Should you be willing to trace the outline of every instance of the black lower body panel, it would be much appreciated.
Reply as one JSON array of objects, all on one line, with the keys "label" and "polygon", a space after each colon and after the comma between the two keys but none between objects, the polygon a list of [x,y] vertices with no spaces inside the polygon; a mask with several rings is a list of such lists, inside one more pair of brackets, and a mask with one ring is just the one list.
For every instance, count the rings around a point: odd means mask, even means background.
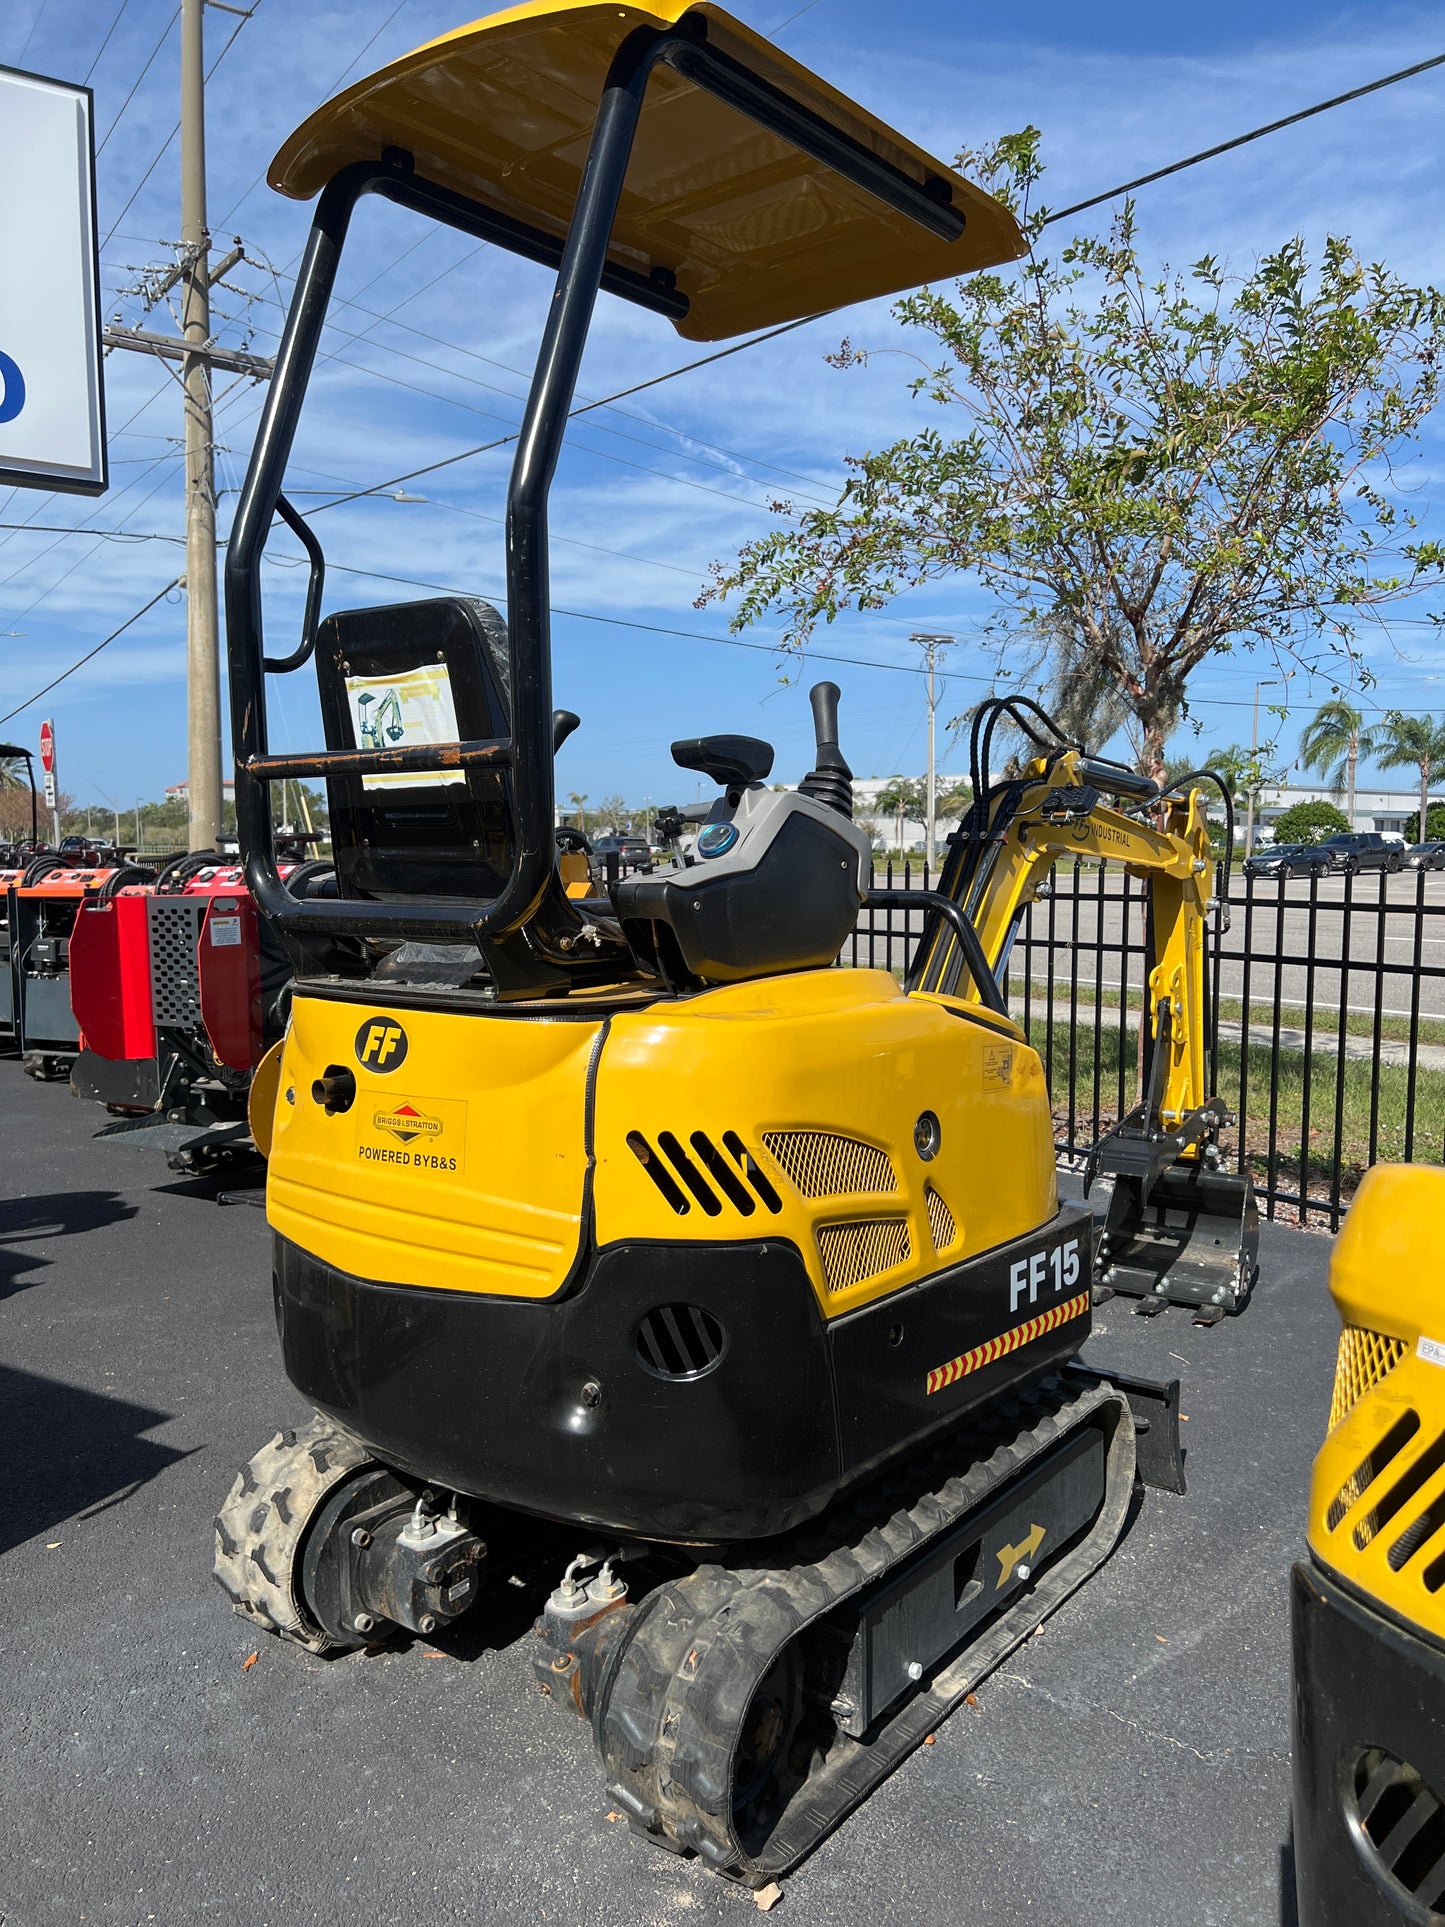
[{"label": "black lower body panel", "polygon": [[845,1487],[1001,1394],[1054,1370],[1082,1346],[1090,1331],[1087,1212],[1068,1205],[1036,1232],[828,1324],[797,1249],[788,1242],[615,1244],[592,1255],[579,1285],[563,1298],[540,1302],[380,1284],[342,1273],[277,1237],[274,1286],[286,1371],[301,1394],[362,1439],[379,1459],[434,1484],[526,1511],[649,1538],[716,1544],[769,1537],[816,1515]]},{"label": "black lower body panel", "polygon": [[1361,1602],[1310,1563],[1300,1562],[1293,1571],[1292,1608],[1294,1712],[1293,1793],[1296,1880],[1301,1927],[1382,1927],[1439,1919],[1445,1901],[1445,1700],[1445,1651],[1410,1628]]}]

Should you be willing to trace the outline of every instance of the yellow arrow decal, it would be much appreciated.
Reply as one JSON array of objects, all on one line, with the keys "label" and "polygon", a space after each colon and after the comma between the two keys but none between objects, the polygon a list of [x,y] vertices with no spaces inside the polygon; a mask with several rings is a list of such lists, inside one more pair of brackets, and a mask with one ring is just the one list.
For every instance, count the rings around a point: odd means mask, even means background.
[{"label": "yellow arrow decal", "polygon": [[1001,1568],[1001,1573],[995,1589],[1002,1589],[1013,1575],[1015,1567],[1023,1560],[1032,1560],[1041,1545],[1046,1534],[1046,1528],[1034,1523],[1026,1537],[1015,1546],[1005,1545],[997,1554]]}]

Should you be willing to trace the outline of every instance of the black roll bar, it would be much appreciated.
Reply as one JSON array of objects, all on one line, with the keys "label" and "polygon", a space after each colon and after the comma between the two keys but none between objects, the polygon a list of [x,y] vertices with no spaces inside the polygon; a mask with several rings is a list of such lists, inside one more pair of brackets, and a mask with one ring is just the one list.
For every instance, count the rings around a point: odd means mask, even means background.
[{"label": "black roll bar", "polygon": [[[546,890],[555,857],[547,503],[597,295],[602,288],[676,320],[689,306],[666,266],[644,275],[608,261],[607,251],[648,80],[664,57],[686,77],[936,234],[956,240],[965,222],[942,181],[919,182],[707,43],[704,21],[691,15],[673,29],[636,28],[617,48],[603,88],[566,241],[416,174],[412,156],[400,149],[341,169],[321,191],[229,543],[224,576],[238,831],[249,884],[261,910],[283,932],[387,936],[421,930],[435,939],[463,941],[502,936],[526,923]],[[285,472],[354,206],[371,192],[546,265],[558,273],[519,436],[507,498],[506,565],[512,708],[511,743],[482,742],[280,756],[268,754],[264,676],[300,667],[314,647],[324,568],[319,542],[281,493]],[[268,786],[285,778],[504,768],[512,769],[515,846],[511,874],[497,898],[472,905],[413,898],[402,905],[369,900],[296,898],[278,876]],[[286,658],[264,656],[260,565],[267,535],[278,512],[303,542],[312,565],[301,646]],[[977,982],[985,1002],[999,995],[986,968]],[[949,909],[927,905],[952,924]]]},{"label": "black roll bar", "polygon": [[[874,888],[868,892],[865,901],[867,907],[925,911],[929,916],[915,956],[920,959],[926,956],[937,927],[935,919],[941,918],[949,927],[957,940],[983,1006],[996,1014],[1009,1016],[1008,1007],[988,962],[976,929],[963,910],[954,900],[936,891],[921,889]],[[916,987],[916,965],[904,987],[911,992]]]}]

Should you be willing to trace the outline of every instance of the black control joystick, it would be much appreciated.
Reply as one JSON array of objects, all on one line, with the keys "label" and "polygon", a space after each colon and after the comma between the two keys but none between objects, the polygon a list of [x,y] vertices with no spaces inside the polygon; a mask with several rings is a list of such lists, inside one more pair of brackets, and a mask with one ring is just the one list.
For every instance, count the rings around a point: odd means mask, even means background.
[{"label": "black control joystick", "polygon": [[843,756],[838,742],[838,705],[841,691],[833,682],[821,682],[811,688],[810,697],[815,723],[815,766],[799,785],[799,791],[851,820],[853,812],[852,771]]}]

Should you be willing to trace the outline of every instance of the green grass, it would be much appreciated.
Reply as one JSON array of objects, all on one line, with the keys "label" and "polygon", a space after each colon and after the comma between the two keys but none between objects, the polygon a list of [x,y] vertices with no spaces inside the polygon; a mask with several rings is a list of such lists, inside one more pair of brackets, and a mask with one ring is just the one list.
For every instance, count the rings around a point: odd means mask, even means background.
[{"label": "green grass", "polygon": [[[1247,1070],[1247,1163],[1258,1179],[1269,1174],[1270,1068],[1277,1061],[1275,1183],[1296,1184],[1301,1174],[1306,1095],[1309,1101],[1308,1167],[1311,1192],[1327,1186],[1338,1143],[1342,1194],[1351,1194],[1371,1162],[1406,1160],[1406,1127],[1413,1082],[1413,1138],[1411,1162],[1445,1164],[1445,1072],[1417,1069],[1413,1081],[1404,1066],[1380,1065],[1371,1159],[1371,1062],[1344,1059],[1337,1134],[1336,1103],[1341,1060],[1336,1056],[1281,1050],[1276,1061],[1266,1044],[1220,1041],[1218,1094],[1237,1112],[1242,1064]],[[1092,1119],[1095,1027],[1081,1022],[1073,1031],[1075,1058],[1076,1138],[1083,1143],[1116,1121],[1121,1041],[1117,1025],[1106,1025],[1099,1034],[1101,1118]],[[1070,1027],[1057,1021],[1053,1027],[1053,1087],[1055,1115],[1067,1117]],[[1135,1090],[1136,1043],[1132,1030],[1124,1040],[1126,1102]],[[1038,1014],[1029,1026],[1030,1042],[1044,1055],[1048,1026]]]},{"label": "green grass", "polygon": [[[1410,1036],[1410,1018],[1381,1014],[1379,1036],[1383,1041],[1408,1043]],[[1348,1012],[1344,1013],[1346,1036],[1372,1040],[1376,1033],[1373,1013]],[[1312,1027],[1316,1034],[1337,1035],[1341,1013],[1317,998]],[[1416,1035],[1420,1043],[1445,1044],[1445,1020],[1420,1017]],[[1273,1029],[1275,1005],[1251,1001],[1248,1020],[1251,1026]],[[1304,1007],[1292,1004],[1279,1006],[1280,1028],[1302,1030],[1305,1022]],[[1245,1008],[1239,999],[1220,998],[1219,1011],[1221,1023],[1239,1024]],[[1098,990],[1098,1002],[1103,1008],[1118,1010],[1121,992],[1106,985]],[[1056,977],[1055,1011],[1068,1000],[1067,977]],[[1012,987],[1011,1000],[1017,1010],[1023,1009],[1023,985],[1020,979]],[[1034,983],[1033,1008],[1040,1012],[1046,996],[1042,985]],[[1093,985],[1082,981],[1079,986],[1080,1002],[1093,1001]],[[1129,1014],[1136,1023],[1140,1005],[1137,992],[1129,994]]]}]

